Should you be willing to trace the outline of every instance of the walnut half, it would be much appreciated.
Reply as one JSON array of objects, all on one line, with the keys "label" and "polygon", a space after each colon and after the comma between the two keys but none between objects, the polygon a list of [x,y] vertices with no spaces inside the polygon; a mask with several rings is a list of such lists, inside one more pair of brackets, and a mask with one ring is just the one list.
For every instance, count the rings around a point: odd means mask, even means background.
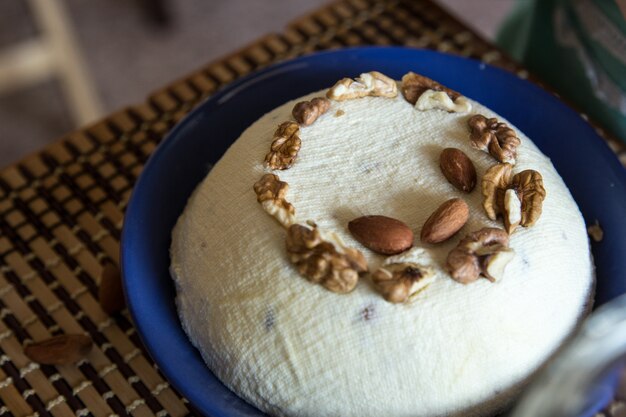
[{"label": "walnut half", "polygon": [[294,163],[301,146],[301,140],[299,136],[299,124],[290,120],[279,125],[274,134],[274,139],[271,145],[271,148],[265,158],[265,163],[268,168],[282,170],[290,168]]},{"label": "walnut half", "polygon": [[293,205],[288,202],[285,198],[286,193],[288,189],[288,183],[280,181],[279,177],[273,174],[265,174],[254,184],[253,188],[257,196],[257,200],[266,212],[275,218],[286,228],[293,224],[295,219],[295,209]]},{"label": "walnut half", "polygon": [[294,224],[289,227],[286,242],[286,247],[291,261],[296,267],[299,273],[311,282],[320,284],[330,291],[338,293],[348,293],[354,289],[358,281],[359,275],[367,271],[367,263],[362,253],[355,249],[346,247],[340,242],[333,242],[323,239],[316,226],[309,227],[299,224]]},{"label": "walnut half", "polygon": [[330,107],[330,102],[328,99],[321,97],[316,97],[311,100],[299,102],[295,105],[292,111],[292,115],[299,124],[303,126],[310,126],[318,117],[327,112]]},{"label": "walnut half", "polygon": [[468,121],[468,126],[470,129],[470,137],[473,147],[490,153],[498,162],[515,164],[517,155],[517,148],[521,143],[514,130],[510,128],[507,124],[500,122],[495,118],[487,118],[482,115],[478,114],[471,117]]},{"label": "walnut half", "polygon": [[463,284],[467,284],[475,281],[482,275],[490,281],[494,282],[502,277],[506,266],[514,256],[514,252],[508,247],[509,237],[504,230],[497,228],[484,228],[478,231],[471,233],[459,242],[458,246],[449,253],[446,263],[446,267],[454,280]]},{"label": "walnut half", "polygon": [[433,282],[435,276],[433,268],[421,265],[411,262],[401,262],[397,263],[391,263],[382,266],[372,274],[372,280],[376,288],[383,296],[388,301],[392,303],[403,303],[409,300]]},{"label": "walnut half", "polygon": [[512,165],[505,163],[495,165],[488,169],[484,175],[482,181],[483,206],[487,215],[491,220],[495,220],[500,214],[503,218],[505,228],[508,233],[513,233],[518,225],[529,227],[535,224],[542,212],[542,204],[546,194],[541,174],[533,170],[525,170],[512,176]]},{"label": "walnut half", "polygon": [[402,77],[402,92],[405,99],[419,110],[441,109],[450,112],[469,112],[471,109],[471,103],[459,93],[427,77],[411,72],[409,72]]},{"label": "walnut half", "polygon": [[373,96],[393,98],[397,96],[397,84],[394,80],[379,72],[375,71],[363,73],[356,79],[344,78],[336,83],[326,94],[327,98],[332,99],[337,101],[341,101],[369,96]]}]

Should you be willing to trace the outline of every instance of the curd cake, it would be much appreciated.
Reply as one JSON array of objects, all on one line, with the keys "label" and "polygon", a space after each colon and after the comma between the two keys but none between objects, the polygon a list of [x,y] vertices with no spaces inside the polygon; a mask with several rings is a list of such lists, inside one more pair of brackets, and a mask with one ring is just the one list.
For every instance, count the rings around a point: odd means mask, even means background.
[{"label": "curd cake", "polygon": [[177,290],[176,303],[183,328],[214,374],[243,399],[273,416],[344,417],[395,417],[490,416],[507,406],[532,374],[557,350],[587,311],[593,291],[594,276],[584,221],[571,194],[551,163],[523,133],[489,109],[429,79],[410,73],[397,82],[373,71],[287,103],[264,115],[241,134],[193,193],[172,234],[171,273]]}]

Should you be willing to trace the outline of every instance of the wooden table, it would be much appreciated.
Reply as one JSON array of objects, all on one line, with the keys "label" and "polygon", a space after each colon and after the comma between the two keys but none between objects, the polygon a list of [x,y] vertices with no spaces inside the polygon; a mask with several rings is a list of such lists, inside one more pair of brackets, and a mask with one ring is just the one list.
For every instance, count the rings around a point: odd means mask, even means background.
[{"label": "wooden table", "polygon": [[[127,312],[110,317],[101,309],[97,299],[99,279],[104,263],[118,263],[119,243],[124,213],[132,188],[146,161],[165,134],[187,113],[202,100],[233,80],[275,62],[319,50],[357,45],[402,45],[439,50],[479,59],[506,68],[525,78],[528,73],[504,54],[428,0],[340,0],[292,23],[281,33],[268,35],[257,42],[174,83],[149,97],[145,103],[122,110],[93,125],[70,134],[43,150],[0,172],[0,416],[138,415],[179,416],[195,412],[182,396],[171,387],[146,353]],[[55,334],[87,332],[96,344],[87,358],[76,365],[53,367],[31,362],[23,353],[22,346],[30,340],[41,340]],[[626,163],[626,152],[620,143],[607,139],[622,161]]]}]

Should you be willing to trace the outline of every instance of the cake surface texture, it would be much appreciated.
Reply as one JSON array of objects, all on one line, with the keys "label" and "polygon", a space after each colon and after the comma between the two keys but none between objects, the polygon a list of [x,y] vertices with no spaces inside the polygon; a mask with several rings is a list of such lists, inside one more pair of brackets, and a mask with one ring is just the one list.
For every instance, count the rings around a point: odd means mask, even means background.
[{"label": "cake surface texture", "polygon": [[[291,112],[296,102],[324,95],[324,90],[287,103],[264,115],[243,132],[193,193],[172,234],[171,273],[176,285],[178,312],[185,331],[215,375],[243,399],[275,417],[396,417],[489,416],[508,404],[524,382],[552,355],[581,319],[593,288],[593,270],[583,218],[568,190],[551,163],[523,133],[511,126],[521,140],[513,172],[532,169],[541,173],[546,194],[541,215],[533,227],[519,227],[510,236],[510,248],[516,253],[497,282],[481,278],[466,286],[452,279],[445,267],[447,254],[469,233],[487,226],[502,228],[502,220],[490,220],[483,209],[480,182],[486,170],[498,162],[488,153],[471,147],[467,122],[474,113],[505,120],[471,99],[471,113],[456,113],[439,110],[419,111],[402,97],[370,97],[330,102],[330,109],[309,126],[300,126],[301,148],[291,169],[272,171],[262,164],[278,124],[293,119]],[[351,292],[341,295],[305,279],[291,263],[285,248],[286,229],[259,205],[252,185],[270,171],[290,185],[286,197],[295,208],[295,222],[313,221],[323,232],[336,234],[347,246],[362,251],[372,272],[387,258],[364,247],[348,232],[348,222],[363,215],[384,215],[404,222],[415,234],[414,248],[395,256],[402,261],[432,264],[436,279],[407,303],[389,303],[376,290],[366,273]],[[423,244],[418,237],[423,224],[439,205],[452,198],[462,198],[469,206],[469,220],[455,236],[443,243]],[[461,192],[447,181],[439,167],[440,152],[449,147],[459,148],[474,162],[479,183],[471,193]]]}]

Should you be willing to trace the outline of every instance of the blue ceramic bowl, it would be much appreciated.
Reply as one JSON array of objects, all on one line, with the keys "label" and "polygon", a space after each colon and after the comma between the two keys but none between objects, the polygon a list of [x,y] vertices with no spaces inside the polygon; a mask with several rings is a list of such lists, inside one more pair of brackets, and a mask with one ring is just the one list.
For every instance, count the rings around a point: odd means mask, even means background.
[{"label": "blue ceramic bowl", "polygon": [[177,125],[151,157],[136,185],[126,213],[122,242],[122,268],[128,305],[140,335],[152,357],[174,386],[205,414],[216,417],[263,416],[261,412],[246,403],[222,385],[205,366],[200,355],[188,340],[181,327],[174,304],[175,291],[168,272],[170,233],[191,192],[244,129],[266,112],[285,102],[316,90],[327,88],[343,77],[352,77],[366,71],[377,70],[397,79],[410,70],[429,76],[494,110],[512,122],[537,144],[550,158],[570,189],[588,224],[599,221],[605,232],[603,242],[591,244],[597,267],[597,303],[603,303],[626,291],[626,172],[608,147],[583,118],[552,95],[510,73],[473,60],[424,50],[385,47],[347,49],[315,54],[272,66],[235,82],[202,104]]}]

